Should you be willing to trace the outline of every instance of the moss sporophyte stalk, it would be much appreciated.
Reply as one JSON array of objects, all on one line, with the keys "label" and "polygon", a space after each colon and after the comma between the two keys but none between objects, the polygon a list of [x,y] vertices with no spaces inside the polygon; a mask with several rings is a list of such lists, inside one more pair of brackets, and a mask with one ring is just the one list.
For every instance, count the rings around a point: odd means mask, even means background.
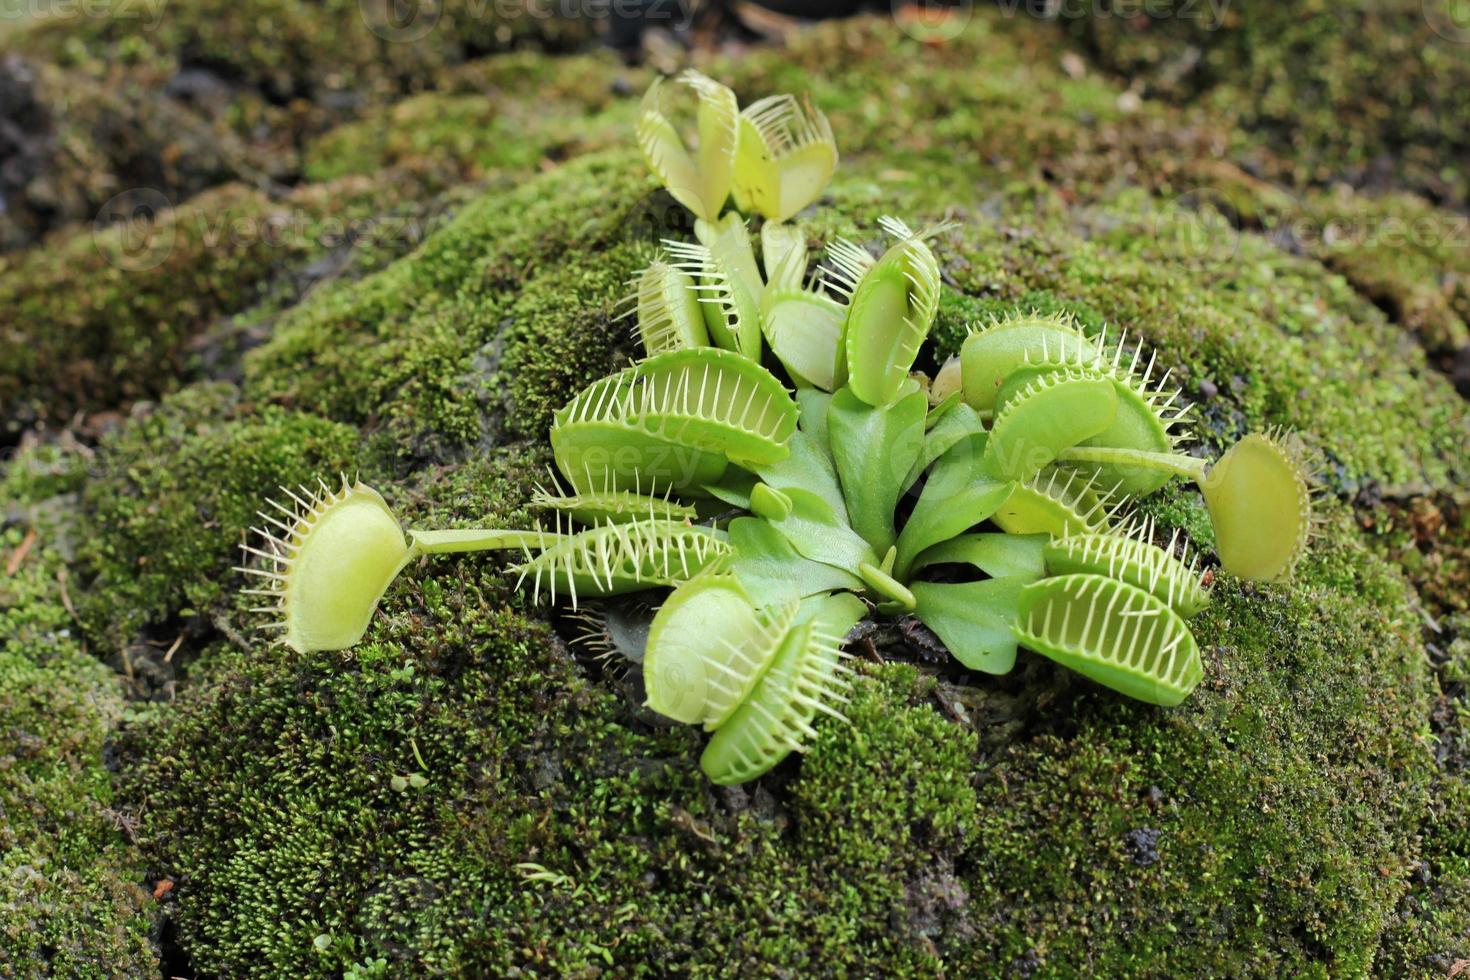
[{"label": "moss sporophyte stalk", "polygon": [[[381,596],[404,566],[419,556],[504,548],[516,554],[519,585],[538,601],[567,602],[645,590],[669,589],[646,631],[629,631],[652,710],[712,732],[700,764],[716,783],[754,779],[810,740],[819,713],[841,719],[849,682],[842,641],[865,615],[915,615],[969,668],[998,675],[1011,671],[1021,645],[1124,695],[1161,706],[1178,705],[1203,677],[1199,647],[1186,622],[1209,601],[1199,562],[1186,558],[1178,532],[1160,547],[1152,523],[1120,518],[1127,506],[1179,477],[1198,485],[1214,528],[1222,571],[1262,581],[1286,576],[1306,548],[1312,523],[1309,481],[1299,451],[1281,434],[1249,434],[1214,463],[1179,452],[1189,415],[1137,347],[1056,315],[1017,316],[976,326],[933,381],[911,371],[932,327],[943,287],[932,243],[945,230],[883,218],[883,254],[838,239],[809,274],[808,235],[793,218],[818,198],[836,168],[837,148],[824,114],[784,94],[741,109],[729,88],[692,71],[670,86],[656,82],[643,101],[636,135],[650,168],[695,218],[696,243],[668,241],[631,284],[627,311],[647,357],[585,388],[556,414],[549,434],[557,471],[532,502],[552,515],[547,525],[527,529],[403,530],[379,493],[357,482],[292,491],[265,511],[245,563],[280,642],[298,651],[348,648],[362,637]],[[676,95],[694,103],[687,133]]]}]

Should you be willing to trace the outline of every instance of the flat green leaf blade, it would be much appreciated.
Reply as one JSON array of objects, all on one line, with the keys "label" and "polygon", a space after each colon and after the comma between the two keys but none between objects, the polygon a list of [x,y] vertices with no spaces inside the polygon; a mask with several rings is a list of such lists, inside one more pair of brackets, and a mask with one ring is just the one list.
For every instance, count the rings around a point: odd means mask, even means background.
[{"label": "flat green leaf blade", "polygon": [[743,516],[731,522],[727,533],[735,555],[731,569],[758,606],[782,603],[821,593],[838,590],[861,591],[864,583],[855,575],[830,565],[812,561],[801,556],[779,530],[763,519]]},{"label": "flat green leaf blade", "polygon": [[983,471],[985,437],[981,435],[962,439],[937,461],[916,505],[899,537],[896,573],[901,580],[906,579],[915,559],[928,548],[957,535],[990,517],[1012,495],[1014,483],[987,476]]},{"label": "flat green leaf blade", "polygon": [[784,518],[769,520],[804,558],[834,566],[855,574],[863,563],[878,565],[878,560],[866,542],[838,517],[822,498],[808,491],[793,488],[782,492],[791,502],[791,510]]},{"label": "flat green leaf blade", "polygon": [[993,532],[981,532],[961,535],[926,549],[913,564],[912,573],[916,574],[925,567],[943,564],[969,564],[992,578],[1015,578],[1028,583],[1039,579],[1046,573],[1045,552],[1050,540],[1050,534],[1017,535]]},{"label": "flat green leaf blade", "polygon": [[1011,629],[1022,590],[1027,583],[1022,579],[997,578],[976,582],[951,584],[919,582],[910,585],[917,602],[915,615],[939,636],[954,657],[968,668],[994,674],[1004,674],[1012,670],[1016,657],[1017,643]]},{"label": "flat green leaf blade", "polygon": [[926,432],[921,453],[910,469],[905,480],[905,486],[912,486],[931,465],[960,441],[972,436],[983,435],[986,430],[978,412],[961,402],[950,405]]},{"label": "flat green leaf blade", "polygon": [[809,433],[800,430],[793,435],[788,443],[791,455],[777,463],[753,468],[755,473],[768,485],[782,491],[793,489],[805,490],[821,498],[838,518],[845,521],[847,517],[844,499],[831,458]]},{"label": "flat green leaf blade", "polygon": [[907,391],[893,403],[875,407],[858,398],[848,387],[834,393],[827,421],[830,442],[852,527],[881,555],[895,544],[894,511],[904,489],[908,473],[922,452],[925,441],[926,398],[915,383],[909,382]]}]

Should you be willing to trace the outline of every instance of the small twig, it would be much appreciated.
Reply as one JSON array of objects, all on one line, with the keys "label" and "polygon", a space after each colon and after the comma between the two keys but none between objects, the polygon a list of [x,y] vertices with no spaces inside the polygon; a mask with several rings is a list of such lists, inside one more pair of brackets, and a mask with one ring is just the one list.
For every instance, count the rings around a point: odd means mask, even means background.
[{"label": "small twig", "polygon": [[61,601],[63,606],[73,619],[80,623],[80,618],[77,614],[66,585],[67,577],[67,571],[64,567],[57,570],[56,578]]},{"label": "small twig", "polygon": [[27,531],[21,543],[12,554],[6,566],[6,576],[14,576],[17,572],[32,548],[37,538],[36,529],[32,526]]},{"label": "small twig", "polygon": [[163,659],[166,663],[171,662],[172,657],[181,645],[185,634],[181,632],[169,647],[164,655]]}]

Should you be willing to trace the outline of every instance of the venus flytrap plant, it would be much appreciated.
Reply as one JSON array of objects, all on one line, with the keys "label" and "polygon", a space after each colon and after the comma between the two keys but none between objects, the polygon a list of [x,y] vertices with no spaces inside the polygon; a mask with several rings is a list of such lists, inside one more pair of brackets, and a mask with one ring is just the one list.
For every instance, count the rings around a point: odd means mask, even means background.
[{"label": "venus flytrap plant", "polygon": [[667,489],[690,490],[719,481],[732,459],[758,463],[778,461],[787,455],[786,442],[796,427],[797,407],[778,380],[757,363],[736,353],[706,347],[672,351],[653,356],[591,385],[555,414],[550,437],[558,469],[578,493],[601,489],[661,492]]},{"label": "venus flytrap plant", "polygon": [[762,283],[755,268],[746,233],[738,215],[730,214],[738,228],[716,225],[705,225],[708,243],[664,242],[665,247],[676,262],[676,268],[690,277],[709,335],[717,346],[740,353],[755,361],[759,361],[761,340],[760,299]]},{"label": "venus flytrap plant", "polygon": [[626,301],[628,315],[635,316],[635,333],[649,356],[669,351],[708,346],[709,338],[703,309],[693,279],[684,271],[666,262],[662,254],[633,280],[634,292]]},{"label": "venus flytrap plant", "polygon": [[415,554],[397,520],[379,493],[359,482],[349,484],[344,475],[340,489],[333,491],[322,481],[318,493],[300,487],[300,493],[281,487],[291,505],[268,501],[268,507],[277,513],[258,512],[265,524],[255,530],[263,547],[241,545],[248,564],[251,556],[264,560],[266,568],[243,567],[238,570],[264,581],[265,588],[244,590],[264,602],[252,611],[273,617],[261,629],[276,631],[275,642],[298,650],[339,649],[354,645],[365,630],[381,596]]},{"label": "venus flytrap plant", "polygon": [[809,103],[786,94],[760,99],[741,112],[733,184],[737,201],[743,210],[759,212],[768,222],[785,222],[814,201],[829,183],[838,162],[837,146],[826,117]]},{"label": "venus flytrap plant", "polygon": [[762,326],[769,347],[798,386],[812,386],[830,393],[841,383],[846,370],[843,340],[852,297],[858,284],[876,261],[860,247],[840,239],[828,248],[828,262],[816,272],[806,287],[802,289],[797,262],[799,253],[802,270],[805,264],[804,241],[799,252],[792,243],[790,226],[767,223],[762,229],[763,248],[767,257],[768,281],[761,303]]},{"label": "venus flytrap plant", "polygon": [[1069,468],[1050,466],[1044,468],[1029,480],[1015,484],[1012,493],[997,509],[991,520],[1001,529],[1012,534],[1044,533],[1059,536],[1087,531],[1110,531],[1116,514],[1127,504],[1128,498],[1111,494],[1099,485],[1097,475],[1085,476]]},{"label": "venus flytrap plant", "polygon": [[1171,707],[1181,702],[1201,680],[1203,673],[1197,644],[1184,621],[1166,603],[1144,590],[1105,575],[1074,574],[1045,579],[1028,586],[1020,591],[1015,633],[1021,644],[1103,685],[1145,702]]},{"label": "venus flytrap plant", "polygon": [[940,286],[940,273],[936,259],[923,240],[941,230],[937,227],[916,233],[896,218],[886,217],[879,223],[897,242],[853,284],[845,328],[840,375],[844,374],[854,395],[871,405],[884,405],[896,399],[937,312]]},{"label": "venus flytrap plant", "polygon": [[661,80],[656,79],[645,94],[636,126],[637,140],[648,165],[672,195],[698,218],[711,221],[717,219],[729,195],[739,134],[739,111],[734,92],[694,70],[686,70],[676,81],[694,91],[698,97],[695,145],[692,152],[679,130],[669,118],[668,94]]},{"label": "venus flytrap plant", "polygon": [[[247,552],[281,642],[301,651],[349,646],[361,636],[379,599],[400,570],[420,555],[492,550],[519,553],[508,569],[533,599],[570,602],[659,588],[672,590],[648,621],[595,630],[600,654],[640,664],[649,708],[713,732],[700,764],[715,783],[751,780],[810,743],[818,713],[838,718],[847,683],[841,644],[851,627],[868,612],[916,615],[968,668],[1000,675],[1012,669],[1021,645],[1129,696],[1160,705],[1178,705],[1203,676],[1198,646],[1185,621],[1209,601],[1198,563],[1176,556],[1178,534],[1160,549],[1148,522],[1115,529],[1120,509],[1178,476],[1195,482],[1204,496],[1226,571],[1259,580],[1284,576],[1307,546],[1312,511],[1304,465],[1279,435],[1248,435],[1214,464],[1180,452],[1178,395],[1125,340],[1090,335],[1070,318],[1032,314],[1004,319],[972,332],[931,383],[909,375],[938,310],[941,270],[923,232],[886,217],[881,226],[895,241],[880,258],[839,239],[809,279],[806,234],[788,221],[825,188],[838,157],[825,116],[785,95],[740,111],[729,90],[693,72],[679,79],[700,97],[693,150],[670,122],[658,83],[646,95],[637,133],[652,170],[695,216],[696,243],[669,242],[632,284],[628,305],[645,358],[584,388],[553,416],[554,489],[538,488],[531,504],[552,514],[551,528],[403,530],[380,496],[361,484],[291,497]],[[739,209],[762,218],[759,264],[744,215],[723,209],[732,188]]]}]

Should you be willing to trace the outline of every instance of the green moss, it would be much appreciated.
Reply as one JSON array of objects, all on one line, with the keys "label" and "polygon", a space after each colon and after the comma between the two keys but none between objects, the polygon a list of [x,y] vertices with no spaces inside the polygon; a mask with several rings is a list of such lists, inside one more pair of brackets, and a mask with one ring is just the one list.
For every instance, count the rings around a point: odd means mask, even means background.
[{"label": "green moss", "polygon": [[[280,100],[338,90],[387,89],[414,76],[463,59],[467,52],[491,52],[528,44],[555,50],[581,47],[595,34],[595,20],[537,16],[518,5],[487,7],[457,0],[418,15],[434,19],[381,25],[382,37],[368,21],[376,9],[353,0],[331,0],[320,5],[296,0],[252,0],[246,4],[204,0],[166,9],[120,1],[103,5],[105,16],[97,16],[96,8],[69,10],[25,28],[12,40],[20,49],[86,68],[113,61],[165,70],[189,63],[208,65],[226,78]],[[139,20],[155,20],[140,32]]]},{"label": "green moss", "polygon": [[980,868],[972,882],[977,902],[998,914],[981,954],[1004,962],[1030,958],[1056,972],[1084,964],[1111,976],[1140,969],[1175,975],[1361,973],[1371,965],[1377,936],[1391,915],[1413,857],[1410,828],[1426,803],[1431,760],[1421,726],[1431,690],[1400,580],[1339,531],[1317,550],[1298,587],[1263,592],[1224,582],[1208,611],[1191,625],[1206,651],[1206,681],[1182,711],[1162,714],[1082,689],[1032,740],[1006,750],[981,786]]},{"label": "green moss", "polygon": [[[689,237],[688,221],[626,148],[602,152],[598,134],[556,149],[580,112],[619,119],[607,61],[510,59],[452,72],[445,97],[421,97],[315,146],[322,177],[395,162],[452,180],[487,174],[490,187],[412,253],[371,276],[317,290],[279,317],[262,316],[271,338],[246,358],[242,386],[193,385],[102,441],[91,477],[43,453],[12,492],[27,498],[81,487],[82,527],[72,589],[93,648],[109,649],[167,625],[189,668],[177,700],[138,711],[123,735],[120,775],[126,808],[138,812],[149,874],[175,881],[174,925],[194,969],[226,975],[448,974],[671,975],[1317,974],[1420,969],[1463,947],[1464,785],[1434,745],[1459,739],[1462,666],[1437,669],[1421,642],[1404,553],[1368,551],[1355,516],[1333,501],[1325,535],[1292,585],[1254,588],[1226,579],[1197,625],[1209,679],[1183,708],[1168,712],[1126,702],[1030,655],[1003,681],[914,665],[861,665],[846,726],[824,720],[810,752],[747,788],[715,789],[696,768],[703,735],[645,712],[637,677],[578,655],[514,589],[500,556],[424,560],[391,587],[366,641],[350,652],[300,656],[236,640],[244,605],[225,570],[258,502],[273,486],[364,464],[407,523],[526,525],[531,482],[545,472],[547,418],[574,390],[634,353],[613,304],[659,237]],[[1288,423],[1325,454],[1331,494],[1463,486],[1466,417],[1449,384],[1368,296],[1365,277],[1324,254],[1293,254],[1267,220],[1295,205],[1255,185],[1245,234],[1223,233],[1190,207],[1159,201],[1218,151],[1219,120],[1133,100],[1096,73],[1066,74],[1048,32],[983,11],[953,44],[925,48],[876,21],[828,25],[795,38],[789,49],[709,66],[747,95],[808,87],[838,128],[845,166],[809,231],[877,244],[878,214],[960,222],[935,243],[948,280],[936,342],[953,351],[967,322],[1013,311],[1065,311],[1153,346],[1200,409],[1204,442],[1217,447],[1250,427]],[[1176,485],[1148,509],[1208,545],[1197,495]],[[528,122],[526,141],[502,147],[433,120]],[[538,95],[484,110],[465,98],[479,81],[506,91],[521,70]],[[1447,256],[1426,249],[1401,281],[1422,284]],[[102,732],[114,717],[103,710],[83,719]]]},{"label": "green moss", "polygon": [[1470,343],[1470,248],[1470,225],[1464,217],[1428,205],[1423,199],[1405,193],[1371,197],[1338,194],[1310,199],[1302,239],[1328,267],[1341,273],[1361,292],[1412,333],[1448,369],[1455,353]]},{"label": "green moss", "polygon": [[[11,433],[34,421],[64,421],[78,411],[100,411],[171,391],[186,379],[206,371],[228,374],[242,340],[228,328],[207,334],[224,317],[260,303],[277,306],[297,299],[302,284],[292,277],[323,254],[342,254],[355,246],[369,254],[359,262],[366,265],[398,256],[414,244],[419,230],[406,208],[419,189],[394,170],[373,179],[350,178],[324,186],[303,188],[279,203],[240,185],[225,186],[163,214],[156,223],[123,222],[58,236],[51,246],[0,260],[0,301],[13,315],[17,328],[0,335],[0,399]],[[138,204],[150,204],[158,195],[137,197]]]},{"label": "green moss", "polygon": [[1227,229],[1203,236],[1195,213],[1126,192],[1082,211],[1035,210],[961,228],[953,276],[965,293],[1008,300],[1017,311],[1029,310],[1041,289],[1065,308],[1093,313],[1160,353],[1160,362],[1196,401],[1206,435],[1220,443],[1269,424],[1297,428],[1325,455],[1330,468],[1322,475],[1334,488],[1354,492],[1369,477],[1401,492],[1445,488],[1465,479],[1463,449],[1470,427],[1453,386],[1429,370],[1422,350],[1340,277],[1277,248],[1266,237]]},{"label": "green moss", "polygon": [[[37,241],[44,232],[70,221],[89,221],[116,192],[146,186],[178,200],[229,180],[294,182],[303,168],[297,147],[364,108],[382,105],[409,92],[434,87],[438,73],[470,57],[522,47],[559,51],[585,47],[597,36],[604,16],[543,16],[552,11],[540,5],[459,0],[407,13],[375,0],[250,0],[243,2],[204,0],[183,4],[106,0],[85,6],[60,4],[49,16],[34,18],[7,34],[7,48],[28,60],[17,63],[14,89],[26,94],[20,106],[30,108],[38,176],[7,192],[7,210],[0,218],[0,240]],[[31,85],[29,64],[39,64],[39,82]]]},{"label": "green moss", "polygon": [[1117,5],[1088,6],[1069,26],[1101,63],[1129,78],[1147,82],[1148,90],[1181,100],[1192,100],[1260,137],[1287,159],[1302,183],[1348,178],[1360,183],[1376,183],[1389,173],[1408,187],[1463,203],[1470,183],[1466,168],[1470,115],[1462,94],[1470,80],[1470,62],[1464,57],[1465,25],[1452,0],[1393,0],[1373,3],[1318,0],[1288,6],[1264,0],[1246,0],[1225,5],[1181,3],[1153,5],[1160,15],[1123,16]]},{"label": "green moss", "polygon": [[554,161],[598,149],[625,145],[633,121],[635,106],[625,100],[589,117],[585,100],[540,100],[533,104],[485,92],[464,95],[432,93],[409,98],[370,114],[367,118],[338,127],[310,145],[305,162],[305,175],[313,181],[329,180],[351,174],[373,174],[386,167],[411,163],[440,170],[446,183],[492,177],[506,185]]},{"label": "green moss", "polygon": [[[158,970],[149,939],[151,925],[137,851],[126,842],[122,830],[127,820],[115,803],[103,754],[109,726],[122,712],[119,684],[112,672],[82,651],[75,624],[58,594],[59,556],[43,542],[30,544],[15,572],[0,579],[0,759],[0,973],[10,976],[138,977]],[[0,533],[0,544],[8,561],[23,545],[25,534],[17,526]]]},{"label": "green moss", "polygon": [[293,485],[356,470],[366,460],[355,431],[307,414],[271,409],[251,414],[230,385],[208,385],[187,389],[103,441],[104,469],[87,482],[80,498],[84,519],[77,557],[88,586],[79,606],[89,630],[104,649],[117,649],[131,642],[138,628],[177,615],[210,617],[241,582],[227,570],[237,562],[242,530],[261,523],[256,514],[268,496],[280,496],[279,484]]},{"label": "green moss", "polygon": [[[273,339],[248,359],[246,391],[255,398],[310,406],[340,421],[386,426],[404,448],[441,450],[470,442],[501,424],[505,405],[520,406],[529,428],[570,397],[592,368],[607,369],[611,345],[627,338],[623,327],[611,323],[612,306],[625,290],[622,284],[645,260],[660,233],[671,234],[677,206],[663,194],[655,194],[630,155],[622,153],[578,160],[525,187],[479,199],[408,258],[377,275],[299,308],[278,324]],[[567,263],[566,255],[594,256],[598,259]]]}]

